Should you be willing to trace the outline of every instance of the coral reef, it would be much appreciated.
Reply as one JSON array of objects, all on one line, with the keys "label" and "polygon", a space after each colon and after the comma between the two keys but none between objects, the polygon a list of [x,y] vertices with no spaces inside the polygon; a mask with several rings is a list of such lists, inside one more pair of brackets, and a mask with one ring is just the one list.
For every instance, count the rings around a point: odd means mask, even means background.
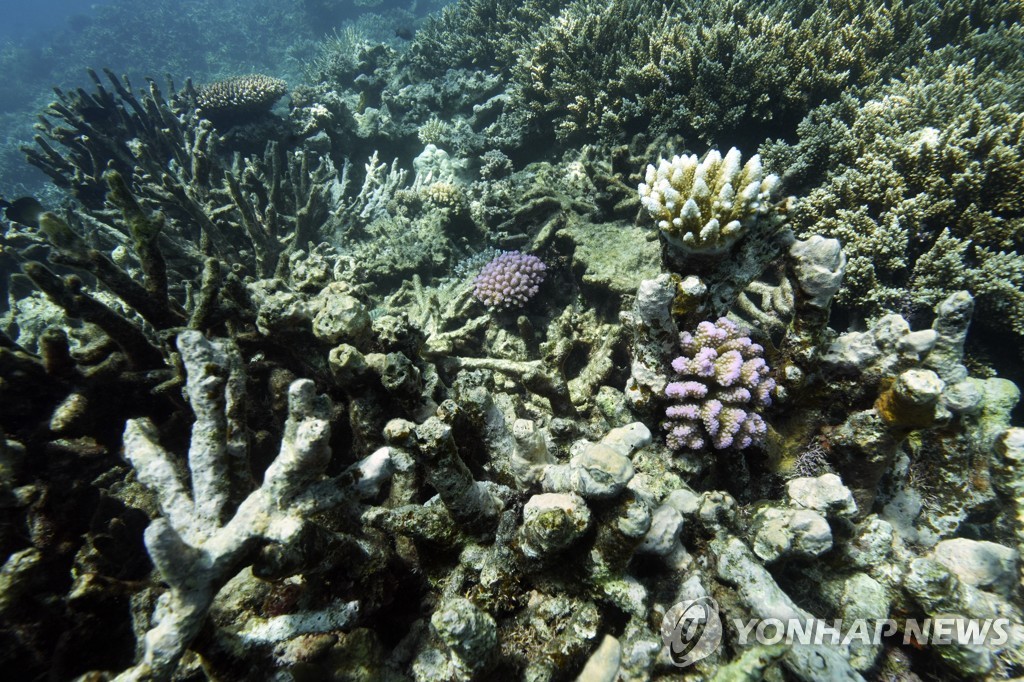
[{"label": "coral reef", "polygon": [[[167,66],[185,87],[88,70],[84,86],[57,87],[25,155],[52,182],[37,222],[0,221],[0,660],[17,679],[372,679],[376,680],[997,679],[1024,674],[1024,437],[1020,426],[1019,233],[1023,45],[1019,2],[672,3],[631,0],[461,0],[457,3],[339,2],[240,3],[154,1],[125,19],[127,31],[225,37],[216,69],[167,46]],[[1006,636],[941,642],[914,627],[923,622],[999,626]],[[722,641],[689,649],[684,615],[693,603],[716,605],[705,626]],[[240,62],[230,23],[249,28],[262,15],[278,32]],[[765,634],[780,618],[829,636],[807,644]],[[114,29],[84,25],[83,36],[109,36]],[[885,637],[864,636],[864,626],[885,625]],[[5,203],[26,192],[3,186]]]}]

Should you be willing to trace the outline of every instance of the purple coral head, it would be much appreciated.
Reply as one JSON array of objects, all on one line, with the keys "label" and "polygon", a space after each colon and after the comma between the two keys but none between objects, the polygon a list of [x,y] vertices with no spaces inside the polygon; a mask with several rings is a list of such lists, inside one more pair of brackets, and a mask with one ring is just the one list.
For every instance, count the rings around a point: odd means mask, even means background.
[{"label": "purple coral head", "polygon": [[758,410],[770,404],[775,382],[769,375],[770,370],[763,357],[764,348],[750,340],[749,333],[724,317],[714,322],[701,322],[695,331],[680,333],[680,354],[671,364],[677,378],[666,386],[665,396],[674,401],[666,410],[663,428],[667,431],[666,442],[672,449],[700,449],[709,444],[718,450],[731,447],[742,449],[760,442],[767,433],[767,426]]},{"label": "purple coral head", "polygon": [[488,307],[500,310],[522,306],[537,293],[545,277],[546,265],[536,256],[516,251],[503,251],[481,269],[474,281],[474,296]]}]

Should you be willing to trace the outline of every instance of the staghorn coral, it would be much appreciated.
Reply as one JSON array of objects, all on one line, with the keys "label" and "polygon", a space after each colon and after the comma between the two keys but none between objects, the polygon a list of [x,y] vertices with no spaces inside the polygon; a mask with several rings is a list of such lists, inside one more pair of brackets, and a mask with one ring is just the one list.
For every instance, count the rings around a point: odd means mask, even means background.
[{"label": "staghorn coral", "polygon": [[776,382],[768,375],[770,371],[762,356],[763,348],[749,339],[736,324],[726,318],[713,322],[701,322],[694,333],[682,332],[679,338],[682,354],[671,362],[677,379],[665,387],[665,396],[677,402],[666,409],[663,427],[667,432],[666,441],[670,448],[698,450],[710,445],[717,449],[733,447],[744,449],[764,438],[767,428],[757,409],[771,405],[771,395]]},{"label": "staghorn coral", "polygon": [[[363,167],[361,185],[354,185],[358,173],[346,158],[337,168],[324,146],[330,139],[322,133],[293,148],[276,140],[259,140],[257,152],[242,156],[225,147],[229,142],[215,133],[209,121],[185,115],[182,100],[166,101],[153,81],[144,92],[133,89],[129,81],[106,70],[108,85],[90,70],[96,92],[58,93],[58,101],[50,105],[35,147],[25,149],[30,161],[82,202],[83,228],[90,242],[111,251],[132,235],[129,220],[121,220],[106,207],[111,169],[121,178],[117,207],[130,202],[138,210],[160,215],[162,225],[155,243],[164,254],[171,285],[181,289],[180,280],[195,280],[202,268],[201,244],[208,244],[211,254],[264,278],[273,274],[287,255],[328,238],[339,239],[389,215],[388,204],[406,179],[406,170],[379,161],[375,151]],[[126,138],[125,131],[132,131],[136,137]]]},{"label": "staghorn coral", "polygon": [[[209,132],[182,122],[177,116],[180,112],[174,102],[168,102],[159,86],[151,80],[144,89],[135,89],[127,77],[118,78],[111,70],[105,68],[106,84],[93,69],[86,69],[95,91],[91,92],[80,89],[74,92],[55,91],[57,99],[49,104],[39,121],[39,133],[34,139],[36,147],[21,147],[29,163],[41,170],[59,187],[67,190],[88,208],[101,208],[106,189],[102,176],[108,170],[115,170],[130,179],[136,166],[154,177],[161,177],[156,170],[172,158],[176,164],[201,175],[206,169],[191,152],[208,150]],[[125,130],[135,133],[131,143],[124,135]],[[168,83],[168,90],[174,91],[173,83]]]},{"label": "staghorn coral", "polygon": [[[163,517],[153,520],[145,534],[147,550],[169,590],[158,598],[151,627],[144,636],[141,661],[115,679],[124,681],[169,679],[180,659],[200,630],[219,588],[243,566],[250,549],[259,542],[279,543],[292,551],[309,515],[342,503],[343,493],[324,481],[323,472],[330,458],[329,400],[317,396],[312,381],[297,380],[288,387],[288,419],[278,456],[266,471],[262,485],[250,492],[232,512],[231,503],[239,494],[231,488],[238,485],[247,447],[241,416],[244,411],[244,379],[239,351],[224,341],[207,341],[199,332],[180,333],[177,344],[188,373],[187,391],[196,416],[188,458],[191,481],[191,491],[174,466],[174,457],[160,446],[154,425],[147,420],[129,420],[125,428],[125,456],[132,464],[142,482],[157,493]],[[278,624],[266,623],[261,630],[274,641],[304,633],[327,631],[347,626],[359,611],[357,602],[338,602],[319,612],[295,614]],[[387,476],[391,468],[375,465],[378,475]]]},{"label": "staghorn coral", "polygon": [[643,181],[638,188],[642,205],[653,218],[667,242],[680,250],[705,253],[719,253],[728,249],[759,220],[782,222],[785,218],[786,206],[772,206],[772,194],[779,182],[776,175],[763,175],[759,156],[754,155],[741,167],[741,153],[734,147],[723,156],[716,150],[711,150],[699,161],[696,155],[675,156],[670,160],[661,159],[656,167],[649,163]]},{"label": "staghorn coral", "polygon": [[106,250],[113,250],[131,235],[129,226],[106,208],[111,170],[121,178],[118,204],[136,204],[132,212],[160,213],[162,224],[156,243],[165,254],[170,274],[191,280],[196,277],[202,258],[198,243],[208,241],[214,254],[242,262],[257,272],[272,272],[286,236],[279,231],[281,226],[244,212],[251,211],[249,197],[231,193],[230,186],[251,188],[258,183],[263,197],[288,201],[294,198],[265,187],[282,183],[282,176],[297,172],[320,188],[309,187],[297,200],[306,204],[305,209],[292,205],[273,211],[274,217],[286,214],[291,227],[297,227],[305,215],[323,210],[335,178],[332,164],[325,162],[319,173],[308,165],[312,158],[303,153],[284,160],[282,147],[270,142],[267,149],[267,167],[261,167],[258,161],[240,160],[235,168],[218,153],[219,141],[209,122],[182,115],[181,101],[168,102],[152,80],[145,90],[135,90],[129,81],[105,70],[107,85],[90,70],[96,92],[58,93],[58,101],[51,104],[41,125],[42,133],[35,138],[37,148],[25,148],[29,161],[51,177],[57,185],[69,189],[81,203],[89,239]]}]

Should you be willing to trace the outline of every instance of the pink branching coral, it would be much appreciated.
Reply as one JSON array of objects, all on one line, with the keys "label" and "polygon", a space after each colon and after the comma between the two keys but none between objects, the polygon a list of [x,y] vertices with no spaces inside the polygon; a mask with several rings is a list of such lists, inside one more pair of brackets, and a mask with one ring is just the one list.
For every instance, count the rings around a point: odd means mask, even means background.
[{"label": "pink branching coral", "polygon": [[713,323],[708,321],[701,322],[694,333],[684,332],[679,335],[682,354],[671,362],[678,380],[668,384],[664,394],[677,402],[666,409],[666,443],[673,449],[701,449],[709,444],[716,449],[735,448],[742,449],[760,441],[767,432],[767,427],[757,409],[771,405],[771,393],[776,383],[769,375],[769,369],[762,355],[764,350],[733,322],[723,317]]},{"label": "pink branching coral", "polygon": [[522,306],[537,293],[545,277],[546,265],[536,256],[515,251],[504,251],[485,265],[474,281],[474,296],[488,307],[499,309],[505,309]]}]

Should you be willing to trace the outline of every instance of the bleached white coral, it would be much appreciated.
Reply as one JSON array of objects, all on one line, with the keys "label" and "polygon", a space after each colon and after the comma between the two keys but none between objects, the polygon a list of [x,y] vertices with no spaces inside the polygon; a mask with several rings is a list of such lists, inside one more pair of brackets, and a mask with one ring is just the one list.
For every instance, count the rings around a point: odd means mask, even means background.
[{"label": "bleached white coral", "polygon": [[[144,533],[146,547],[157,571],[169,588],[158,598],[151,624],[142,641],[139,662],[116,677],[119,682],[171,679],[182,655],[202,628],[214,599],[223,584],[244,567],[250,549],[264,541],[285,546],[299,535],[308,516],[358,495],[356,486],[343,486],[323,475],[330,458],[330,401],[317,395],[312,380],[296,380],[288,388],[288,413],[279,454],[265,472],[262,484],[235,506],[232,501],[233,470],[247,470],[245,430],[242,420],[245,382],[241,355],[230,341],[207,340],[199,331],[187,330],[178,335],[177,345],[187,372],[187,394],[195,416],[188,456],[189,477],[183,476],[178,464],[180,458],[160,446],[156,425],[144,418],[127,421],[123,449],[140,482],[155,492],[164,515],[153,520]],[[358,613],[358,603],[337,600],[323,611],[302,612],[257,622],[241,636],[249,643],[258,643],[345,627]],[[361,463],[356,481],[391,475],[386,450]]]},{"label": "bleached white coral", "polygon": [[648,164],[644,180],[638,187],[642,205],[654,219],[668,242],[686,251],[721,252],[733,245],[758,219],[772,211],[771,195],[780,181],[775,174],[764,175],[759,155],[755,155],[742,165],[740,151],[733,147],[723,156],[716,150],[710,150],[701,161],[696,155],[673,156],[671,160],[661,159],[657,166]]},{"label": "bleached white coral", "polygon": [[424,149],[412,162],[415,170],[414,189],[421,189],[436,183],[458,184],[465,162],[452,156],[446,151],[433,144],[427,144]]}]

